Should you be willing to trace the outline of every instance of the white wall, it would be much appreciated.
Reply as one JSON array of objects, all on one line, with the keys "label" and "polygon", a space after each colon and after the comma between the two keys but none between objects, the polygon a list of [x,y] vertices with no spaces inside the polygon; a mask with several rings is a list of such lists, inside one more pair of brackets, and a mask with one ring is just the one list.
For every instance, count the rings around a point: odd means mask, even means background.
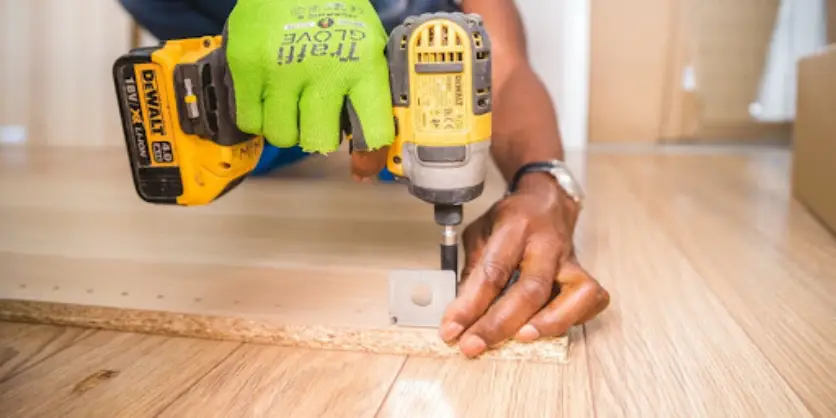
[{"label": "white wall", "polygon": [[535,70],[543,81],[552,97],[558,112],[564,147],[568,150],[577,150],[584,149],[587,143],[589,79],[589,56],[590,0],[515,0],[525,25],[528,45],[528,53]]}]

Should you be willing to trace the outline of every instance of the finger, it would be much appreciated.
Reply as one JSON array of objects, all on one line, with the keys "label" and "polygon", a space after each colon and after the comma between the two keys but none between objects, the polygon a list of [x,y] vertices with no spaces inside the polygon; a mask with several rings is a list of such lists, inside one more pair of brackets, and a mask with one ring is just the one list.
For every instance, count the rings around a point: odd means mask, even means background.
[{"label": "finger", "polygon": [[341,132],[341,113],[344,101],[344,92],[336,90],[331,87],[317,83],[310,86],[303,91],[299,103],[300,119],[300,138],[299,142],[303,150],[307,152],[313,152],[326,154],[334,151],[339,147]]},{"label": "finger", "polygon": [[[349,93],[349,98],[360,124],[365,147],[358,147],[359,149],[374,150],[391,145],[394,141],[395,132],[393,110],[391,102],[391,96],[388,73],[388,68],[385,61],[380,61],[380,64],[372,65],[368,73],[356,84],[352,87]],[[357,126],[352,129],[357,130]]]},{"label": "finger", "polygon": [[[262,93],[264,85],[265,71],[262,62],[264,57],[260,49],[261,44],[254,42],[248,42],[246,34],[254,28],[246,22],[242,22],[233,11],[224,29],[224,43],[225,55],[233,88],[229,89],[234,98],[236,124],[241,131],[256,135],[263,134],[263,120]],[[236,35],[231,40],[226,36],[230,27]]]},{"label": "finger", "polygon": [[520,261],[524,241],[525,229],[511,222],[495,228],[484,248],[482,257],[476,264],[467,280],[462,284],[460,294],[448,307],[442,319],[440,336],[448,342],[458,337],[462,331],[471,326],[484,313],[506,285],[513,271]]},{"label": "finger", "polygon": [[520,279],[509,287],[506,293],[471,327],[461,337],[461,346],[463,353],[468,356],[478,356],[486,347],[490,347],[514,336],[549,300],[556,278],[561,251],[559,247],[552,242],[545,240],[541,241],[533,241],[527,246],[520,268]]},{"label": "finger", "polygon": [[372,177],[378,174],[385,166],[389,147],[384,147],[376,150],[363,152],[361,151],[356,151],[351,154],[351,167],[352,175],[358,180]]},{"label": "finger", "polygon": [[609,303],[609,295],[589,274],[574,262],[569,262],[561,269],[559,282],[568,284],[563,286],[559,295],[541,311],[532,318],[518,333],[517,338],[522,341],[531,341],[543,337],[554,337],[564,335],[571,326],[582,323],[594,317],[606,308]]},{"label": "finger", "polygon": [[264,113],[264,136],[269,143],[280,148],[289,148],[299,143],[299,132],[298,123],[300,90],[297,84],[288,83],[280,84],[276,77],[269,82],[272,84],[265,86]]},{"label": "finger", "polygon": [[610,302],[610,295],[589,273],[578,264],[576,260],[574,260],[565,264],[561,270],[558,277],[558,281],[568,281],[571,277],[583,278],[584,282],[587,282],[594,287],[595,300],[597,303],[593,304],[592,308],[587,310],[581,317],[573,322],[573,325],[582,324],[594,318],[609,306]]},{"label": "finger", "polygon": [[463,267],[460,275],[463,281],[467,280],[476,265],[483,255],[485,246],[487,243],[487,239],[490,235],[489,226],[489,218],[483,215],[467,227],[462,234],[462,240],[465,258]]}]

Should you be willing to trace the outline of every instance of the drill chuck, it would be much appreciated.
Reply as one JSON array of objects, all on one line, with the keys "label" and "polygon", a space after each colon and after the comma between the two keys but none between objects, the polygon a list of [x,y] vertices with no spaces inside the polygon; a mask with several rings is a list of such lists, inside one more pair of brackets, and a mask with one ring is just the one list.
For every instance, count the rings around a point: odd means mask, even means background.
[{"label": "drill chuck", "polygon": [[440,248],[441,248],[441,270],[448,270],[458,274],[458,248],[457,244],[449,245],[442,244]]}]

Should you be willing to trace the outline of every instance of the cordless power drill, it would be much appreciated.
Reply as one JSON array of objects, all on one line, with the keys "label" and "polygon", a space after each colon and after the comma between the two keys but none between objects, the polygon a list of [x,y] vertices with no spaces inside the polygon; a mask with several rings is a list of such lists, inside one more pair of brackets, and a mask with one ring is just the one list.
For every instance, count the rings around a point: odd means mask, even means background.
[{"label": "cordless power drill", "polygon": [[[441,250],[442,269],[458,272],[456,226],[462,222],[462,204],[481,196],[488,161],[491,133],[491,68],[490,43],[480,17],[472,14],[442,12],[409,17],[391,33],[386,52],[389,64],[396,137],[387,157],[387,168],[398,179],[407,184],[411,194],[434,205],[435,221],[444,228]],[[134,185],[139,196],[146,202],[187,206],[205,205],[219,198],[240,184],[256,166],[264,146],[264,137],[240,132],[234,121],[230,76],[224,63],[221,36],[166,41],[157,46],[134,49],[115,61],[113,73]],[[362,127],[348,102],[344,110],[343,135],[353,145],[362,144]]]}]

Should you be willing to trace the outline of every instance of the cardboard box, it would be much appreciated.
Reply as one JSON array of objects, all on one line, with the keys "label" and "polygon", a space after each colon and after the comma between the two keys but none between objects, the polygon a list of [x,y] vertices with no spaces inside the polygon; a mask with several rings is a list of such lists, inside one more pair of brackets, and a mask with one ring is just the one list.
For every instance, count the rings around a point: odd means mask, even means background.
[{"label": "cardboard box", "polygon": [[836,232],[836,115],[834,111],[836,107],[836,45],[832,45],[823,52],[800,60],[798,70],[798,84],[796,116],[793,138],[793,156],[792,187],[794,196],[832,231]]},{"label": "cardboard box", "polygon": [[836,0],[829,0],[826,2],[827,18],[827,22],[828,44],[832,44],[836,43]]}]

